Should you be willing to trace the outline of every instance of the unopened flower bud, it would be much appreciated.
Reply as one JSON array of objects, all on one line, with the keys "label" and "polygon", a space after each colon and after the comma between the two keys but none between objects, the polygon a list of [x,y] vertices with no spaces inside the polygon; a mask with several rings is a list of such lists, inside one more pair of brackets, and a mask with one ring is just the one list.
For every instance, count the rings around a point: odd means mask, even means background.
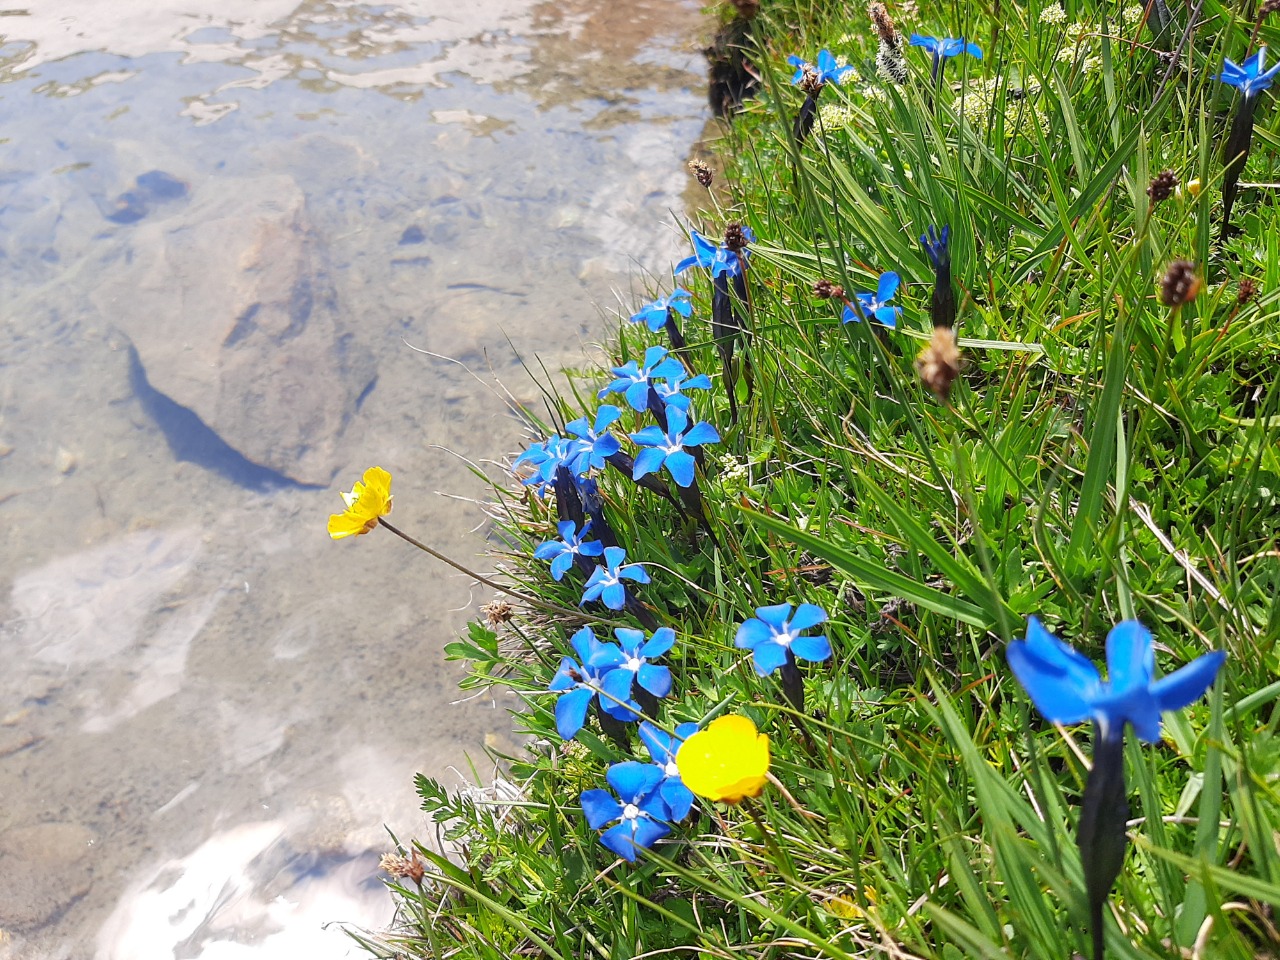
[{"label": "unopened flower bud", "polygon": [[696,159],[688,161],[688,168],[692,173],[699,184],[706,188],[710,188],[714,180],[714,175],[710,166],[702,160]]},{"label": "unopened flower bud", "polygon": [[935,327],[929,344],[925,346],[916,358],[915,367],[923,383],[942,401],[947,401],[953,383],[959,377],[961,366],[961,358],[954,329],[947,327]]},{"label": "unopened flower bud", "polygon": [[1179,182],[1177,175],[1171,170],[1166,170],[1153,177],[1147,189],[1147,194],[1153,203],[1158,203],[1168,199],[1174,192]]},{"label": "unopened flower bud", "polygon": [[814,296],[820,299],[843,299],[845,295],[843,287],[826,279],[820,279],[814,283],[813,292]]},{"label": "unopened flower bud", "polygon": [[1260,7],[1258,17],[1259,22],[1280,10],[1280,0],[1268,0]]},{"label": "unopened flower bud", "polygon": [[1194,299],[1200,287],[1200,280],[1195,271],[1195,264],[1185,260],[1174,260],[1168,267],[1160,285],[1161,300],[1166,306],[1175,307],[1183,305]]},{"label": "unopened flower bud", "polygon": [[1193,178],[1187,182],[1186,187],[1187,192],[1193,197],[1198,197],[1202,189],[1201,181],[1197,178]]},{"label": "unopened flower bud", "polygon": [[877,0],[869,5],[868,13],[882,42],[896,47],[900,42],[900,37],[893,20],[884,4]]},{"label": "unopened flower bud", "polygon": [[[1237,305],[1242,307],[1249,302],[1256,296],[1257,288],[1255,281],[1249,278],[1242,278],[1239,282],[1237,292]],[[1280,0],[1275,1],[1280,4]]]}]

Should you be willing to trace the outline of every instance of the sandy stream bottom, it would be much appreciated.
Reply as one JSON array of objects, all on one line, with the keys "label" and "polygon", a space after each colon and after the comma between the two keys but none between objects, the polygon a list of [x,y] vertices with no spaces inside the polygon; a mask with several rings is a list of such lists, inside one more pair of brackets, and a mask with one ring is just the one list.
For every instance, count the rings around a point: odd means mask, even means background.
[{"label": "sandy stream bottom", "polygon": [[[661,276],[684,247],[673,219],[688,181],[682,164],[705,121],[697,4],[683,0],[452,3],[412,0],[391,4],[246,0],[39,0],[0,19],[0,94],[7,117],[0,149],[0,757],[0,958],[134,960],[344,957],[350,946],[331,921],[378,927],[391,918],[376,866],[390,827],[403,837],[428,833],[410,782],[417,771],[460,785],[485,769],[484,744],[511,750],[508,700],[460,698],[441,650],[491,596],[384,533],[332,544],[324,522],[364,467],[377,463],[393,472],[396,522],[460,559],[484,566],[483,486],[467,462],[495,475],[523,435],[492,379],[532,406],[539,394],[514,352],[552,368],[583,362],[609,332],[608,311],[632,307],[649,273]],[[327,485],[250,488],[225,450],[196,463],[165,434],[131,373],[131,348],[152,359],[210,348],[191,368],[204,379],[226,345],[238,290],[177,302],[170,326],[140,325],[155,310],[154,270],[221,270],[258,284],[272,265],[246,267],[242,250],[206,245],[195,262],[172,251],[205,228],[210,210],[233,216],[261,192],[278,236],[322,293],[303,342],[327,358],[335,336],[364,359],[359,383],[320,368],[294,402],[240,408],[223,393],[214,423],[231,447],[295,433],[302,413],[373,387],[337,410],[342,424],[317,462],[334,477]],[[280,340],[239,361],[267,389],[292,345]],[[272,194],[287,179],[298,196],[289,220]],[[488,386],[457,365],[409,350],[406,343],[465,362]]]}]

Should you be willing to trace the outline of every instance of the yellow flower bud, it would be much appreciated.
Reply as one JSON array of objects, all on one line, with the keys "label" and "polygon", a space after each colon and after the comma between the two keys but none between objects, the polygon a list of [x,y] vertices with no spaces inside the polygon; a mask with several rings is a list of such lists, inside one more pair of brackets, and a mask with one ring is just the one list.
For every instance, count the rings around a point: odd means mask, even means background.
[{"label": "yellow flower bud", "polygon": [[758,733],[751,720],[743,716],[730,715],[719,718],[684,741],[677,754],[676,761],[684,785],[695,794],[709,799],[735,803],[746,797],[759,796],[766,783],[770,760],[768,736]]},{"label": "yellow flower bud", "polygon": [[1202,188],[1201,181],[1197,178],[1193,178],[1187,182],[1186,186],[1187,192],[1191,194],[1192,197],[1198,197]]}]

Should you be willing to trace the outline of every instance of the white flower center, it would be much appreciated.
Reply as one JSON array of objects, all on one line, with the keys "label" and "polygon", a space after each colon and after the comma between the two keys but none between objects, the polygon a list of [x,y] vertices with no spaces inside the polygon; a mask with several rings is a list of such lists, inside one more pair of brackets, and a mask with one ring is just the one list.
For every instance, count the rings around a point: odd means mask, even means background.
[{"label": "white flower center", "polygon": [[643,665],[644,661],[643,659],[635,657],[630,657],[623,666],[623,667],[634,672],[638,672],[639,668]]},{"label": "white flower center", "polygon": [[622,815],[622,819],[627,820],[636,820],[640,815],[640,810],[635,804],[629,803],[623,808]]},{"label": "white flower center", "polygon": [[674,761],[669,761],[664,768],[665,777],[675,777],[679,776],[678,767]]}]

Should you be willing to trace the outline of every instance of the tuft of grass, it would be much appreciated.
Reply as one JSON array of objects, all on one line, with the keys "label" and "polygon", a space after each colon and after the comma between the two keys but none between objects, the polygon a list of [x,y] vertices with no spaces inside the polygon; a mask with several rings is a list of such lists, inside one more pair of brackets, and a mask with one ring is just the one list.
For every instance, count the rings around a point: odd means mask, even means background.
[{"label": "tuft of grass", "polygon": [[[667,729],[732,709],[770,733],[778,787],[737,808],[706,803],[634,867],[612,857],[585,823],[577,798],[628,755],[590,723],[571,744],[558,739],[547,685],[578,626],[637,626],[630,614],[588,609],[579,617],[523,608],[446,649],[473,666],[467,688],[504,684],[523,696],[515,721],[529,749],[500,759],[518,800],[453,795],[425,778],[416,785],[443,841],[409,844],[427,863],[422,882],[390,882],[400,913],[394,934],[357,938],[373,957],[704,957],[1061,957],[1088,950],[1087,909],[1074,827],[1088,767],[1086,733],[1041,722],[1004,663],[1003,649],[1033,613],[1097,660],[1110,625],[1136,615],[1155,632],[1165,672],[1212,648],[1231,655],[1210,697],[1167,719],[1162,745],[1128,749],[1132,845],[1106,920],[1106,948],[1114,958],[1256,957],[1280,951],[1274,911],[1280,900],[1280,604],[1280,215],[1274,202],[1280,114],[1264,101],[1235,219],[1241,232],[1216,245],[1230,89],[1212,79],[1225,55],[1240,60],[1255,29],[1239,8],[1206,0],[1159,37],[1111,0],[1067,0],[1063,24],[1050,3],[922,4],[898,29],[977,39],[986,56],[949,62],[942,86],[930,88],[927,57],[906,47],[912,78],[901,88],[875,76],[875,34],[861,9],[829,0],[773,0],[762,7],[749,57],[763,75],[761,95],[724,129],[719,149],[729,189],[691,225],[712,238],[737,221],[756,232],[748,276],[752,394],[739,376],[736,424],[722,383],[694,408],[721,430],[700,477],[715,542],[663,501],[610,470],[599,477],[611,526],[654,580],[636,594],[680,639],[668,662],[676,683],[654,720]],[[758,678],[732,637],[758,605],[815,602],[831,614],[832,661],[805,667],[806,713],[788,707],[776,678]],[[494,485],[496,552],[516,589],[562,610],[577,608],[583,580],[576,570],[555,584],[531,549],[554,534],[555,504],[501,480]],[[930,265],[916,237],[949,224],[964,371],[944,404],[919,383],[912,361],[929,336]],[[857,67],[844,84],[824,89],[813,134],[798,148],[790,133],[801,99],[784,60],[828,47]],[[904,277],[898,329],[840,321],[840,302],[812,296],[818,279],[866,292],[887,269]],[[578,371],[529,422],[541,433],[594,410],[604,371]],[[709,278],[685,275],[696,313],[684,326],[694,369],[716,374]],[[1197,298],[1175,309],[1161,304],[1157,284],[1170,260],[1193,260],[1202,282]],[[1153,204],[1145,188],[1163,169],[1204,189]],[[619,363],[661,337],[623,323],[616,338]],[[618,435],[652,421],[627,410]],[[1275,23],[1263,23],[1256,42],[1280,42]]]}]

